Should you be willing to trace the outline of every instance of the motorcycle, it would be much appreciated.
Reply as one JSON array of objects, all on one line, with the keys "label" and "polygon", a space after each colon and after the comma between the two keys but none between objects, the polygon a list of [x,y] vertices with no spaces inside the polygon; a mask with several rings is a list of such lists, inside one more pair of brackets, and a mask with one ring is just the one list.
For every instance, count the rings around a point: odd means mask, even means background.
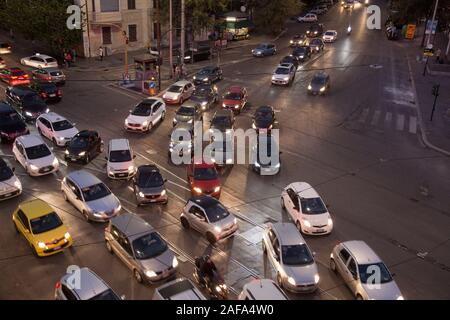
[{"label": "motorcycle", "polygon": [[200,272],[199,266],[196,265],[194,271],[193,276],[195,280],[199,285],[207,290],[209,294],[212,299],[216,299],[227,300],[228,298],[228,289],[223,278],[217,271],[214,271],[211,278],[203,276]]}]

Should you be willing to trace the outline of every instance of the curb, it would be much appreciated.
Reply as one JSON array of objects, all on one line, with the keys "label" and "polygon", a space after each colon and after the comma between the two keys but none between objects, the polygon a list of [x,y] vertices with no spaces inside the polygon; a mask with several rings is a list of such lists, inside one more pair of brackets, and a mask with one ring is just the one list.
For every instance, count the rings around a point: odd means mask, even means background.
[{"label": "curb", "polygon": [[422,140],[427,147],[433,150],[443,154],[449,157],[450,157],[450,151],[448,151],[436,146],[429,141],[427,135],[425,131],[425,126],[423,120],[422,111],[421,111],[416,87],[415,82],[412,71],[409,55],[406,55],[407,62],[412,86],[416,103],[419,122],[421,130],[421,136]]}]

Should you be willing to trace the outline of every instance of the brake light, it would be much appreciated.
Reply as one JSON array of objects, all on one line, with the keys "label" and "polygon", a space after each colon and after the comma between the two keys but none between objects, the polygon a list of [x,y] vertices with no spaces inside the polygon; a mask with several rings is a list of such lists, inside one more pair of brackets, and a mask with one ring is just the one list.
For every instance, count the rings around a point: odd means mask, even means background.
[{"label": "brake light", "polygon": [[11,76],[11,79],[14,80],[18,78],[17,76]]},{"label": "brake light", "polygon": [[52,77],[51,79],[51,76],[49,76],[45,79],[48,81],[51,81]]},{"label": "brake light", "polygon": [[30,75],[26,74],[22,76],[27,79],[30,77],[28,76]]},{"label": "brake light", "polygon": [[42,92],[41,95],[44,99],[45,98],[47,97],[47,94],[44,92]]},{"label": "brake light", "polygon": [[62,92],[59,88],[58,93],[57,91],[58,96],[62,96]]},{"label": "brake light", "polygon": [[61,285],[60,284],[59,280],[56,284],[55,288],[58,289],[59,289]]}]

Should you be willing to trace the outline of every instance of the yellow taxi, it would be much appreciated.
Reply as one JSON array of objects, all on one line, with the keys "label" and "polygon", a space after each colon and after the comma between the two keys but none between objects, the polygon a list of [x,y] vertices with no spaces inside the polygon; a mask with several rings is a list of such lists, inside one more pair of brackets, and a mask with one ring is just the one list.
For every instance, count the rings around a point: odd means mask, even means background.
[{"label": "yellow taxi", "polygon": [[60,252],[64,249],[70,247],[73,243],[72,238],[67,228],[63,223],[61,219],[47,203],[38,199],[21,203],[12,215],[13,222],[17,232],[21,233],[30,245],[34,254],[40,257],[47,256]]}]

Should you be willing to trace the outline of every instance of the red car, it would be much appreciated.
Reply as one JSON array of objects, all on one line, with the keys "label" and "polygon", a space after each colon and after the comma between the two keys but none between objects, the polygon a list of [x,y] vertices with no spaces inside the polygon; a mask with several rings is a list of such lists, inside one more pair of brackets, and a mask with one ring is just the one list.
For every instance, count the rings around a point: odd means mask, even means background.
[{"label": "red car", "polygon": [[207,195],[220,199],[221,189],[221,184],[218,172],[214,163],[209,164],[204,161],[200,162],[194,162],[187,166],[187,173],[188,181],[191,187],[191,192],[193,196]]},{"label": "red car", "polygon": [[0,70],[0,79],[8,84],[8,85],[13,86],[23,84],[30,84],[30,80],[29,76],[26,72],[19,68],[8,68],[10,69],[6,69]]},{"label": "red car", "polygon": [[236,113],[240,113],[245,106],[247,102],[248,97],[247,90],[245,87],[235,86],[231,86],[223,96],[222,99],[222,108],[229,109],[233,110]]}]

